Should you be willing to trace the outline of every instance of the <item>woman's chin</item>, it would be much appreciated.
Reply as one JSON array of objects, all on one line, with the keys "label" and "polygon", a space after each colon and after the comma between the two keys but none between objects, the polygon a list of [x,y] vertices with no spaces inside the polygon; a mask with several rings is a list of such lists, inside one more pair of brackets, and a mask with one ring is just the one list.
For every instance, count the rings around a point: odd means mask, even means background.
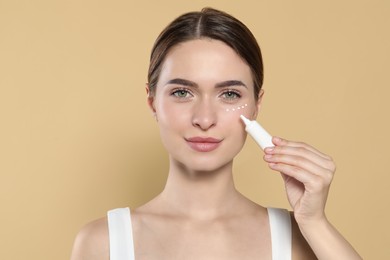
[{"label": "woman's chin", "polygon": [[214,159],[213,161],[211,158],[196,158],[198,159],[193,158],[191,161],[187,162],[182,162],[176,161],[176,163],[180,169],[184,172],[193,173],[205,174],[209,174],[223,170],[223,169],[232,164],[232,160],[225,162],[218,162]]}]

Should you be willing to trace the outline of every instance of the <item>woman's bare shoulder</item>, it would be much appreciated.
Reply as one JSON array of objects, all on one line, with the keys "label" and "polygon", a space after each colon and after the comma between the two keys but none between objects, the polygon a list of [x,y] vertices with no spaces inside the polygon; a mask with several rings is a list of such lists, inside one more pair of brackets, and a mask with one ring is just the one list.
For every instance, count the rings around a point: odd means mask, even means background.
[{"label": "woman's bare shoulder", "polygon": [[290,212],[291,217],[292,231],[292,259],[307,260],[314,260],[318,259],[315,255],[311,248],[304,237],[303,236],[295,219],[293,212]]},{"label": "woman's bare shoulder", "polygon": [[104,217],[93,221],[85,225],[78,233],[75,240],[72,252],[71,260],[87,260],[91,259],[98,260],[109,260],[109,239],[108,232],[107,217]]}]

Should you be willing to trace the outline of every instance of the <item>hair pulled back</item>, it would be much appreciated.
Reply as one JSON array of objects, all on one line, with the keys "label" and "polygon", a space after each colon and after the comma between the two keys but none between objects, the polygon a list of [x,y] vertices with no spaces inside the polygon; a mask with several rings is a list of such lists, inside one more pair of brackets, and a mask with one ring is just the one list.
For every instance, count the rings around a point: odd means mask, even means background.
[{"label": "hair pulled back", "polygon": [[227,13],[211,8],[205,8],[198,12],[191,12],[181,15],[170,23],[160,34],[155,42],[151,52],[149,69],[148,74],[148,81],[150,93],[154,94],[164,60],[171,48],[180,43],[191,40],[204,38],[208,38],[222,41],[229,46],[247,63],[251,70],[253,79],[255,99],[257,99],[263,83],[263,62],[260,48],[255,38],[249,29],[240,21]]}]

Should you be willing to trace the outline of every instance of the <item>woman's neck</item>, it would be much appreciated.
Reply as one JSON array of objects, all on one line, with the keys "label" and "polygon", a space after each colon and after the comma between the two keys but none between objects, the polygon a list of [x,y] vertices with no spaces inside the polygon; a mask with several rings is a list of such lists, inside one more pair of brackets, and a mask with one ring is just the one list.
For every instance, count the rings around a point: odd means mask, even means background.
[{"label": "woman's neck", "polygon": [[213,219],[233,212],[238,201],[244,197],[235,189],[232,173],[232,162],[216,170],[210,171],[196,172],[185,169],[179,165],[172,163],[165,188],[159,197],[162,203],[168,207],[170,212],[187,217],[199,219]]}]

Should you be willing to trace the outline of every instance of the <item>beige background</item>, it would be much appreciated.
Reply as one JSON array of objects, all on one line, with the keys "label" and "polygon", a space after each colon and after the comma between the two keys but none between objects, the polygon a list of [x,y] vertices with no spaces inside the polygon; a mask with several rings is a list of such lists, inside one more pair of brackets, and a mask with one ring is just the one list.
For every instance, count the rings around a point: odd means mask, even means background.
[{"label": "beige background", "polygon": [[[265,66],[265,97],[259,121],[275,135],[310,143],[334,158],[338,166],[327,207],[328,216],[365,259],[390,259],[389,161],[390,63],[390,3],[386,1],[156,1],[104,1],[0,0],[0,259],[68,259],[76,232],[86,223],[102,216],[111,208],[127,206],[136,207],[158,194],[163,187],[167,170],[166,155],[160,143],[157,127],[146,105],[144,87],[150,49],[156,36],[166,24],[181,13],[210,6],[230,12],[249,26],[258,39],[263,50]],[[249,138],[246,146],[235,163],[237,188],[255,201],[265,205],[288,207],[280,177],[266,168],[259,149]]]}]

